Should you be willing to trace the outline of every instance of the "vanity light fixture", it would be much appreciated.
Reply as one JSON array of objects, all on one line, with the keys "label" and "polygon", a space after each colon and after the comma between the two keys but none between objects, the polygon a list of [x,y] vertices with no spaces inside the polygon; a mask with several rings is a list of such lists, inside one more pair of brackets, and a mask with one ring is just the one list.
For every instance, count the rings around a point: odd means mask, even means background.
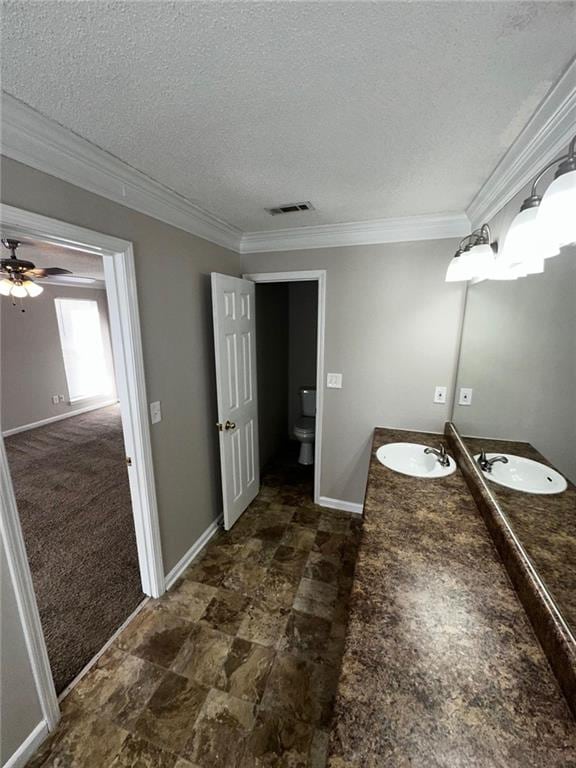
[{"label": "vanity light fixture", "polygon": [[469,279],[466,274],[465,267],[462,257],[463,250],[459,247],[450,262],[445,277],[446,282],[456,282],[465,281]]},{"label": "vanity light fixture", "polygon": [[[550,162],[538,173],[533,182],[530,196],[523,201],[520,211],[513,220],[505,238],[501,258],[503,264],[517,269],[519,276],[544,272],[544,259],[558,255],[560,247],[576,241],[576,135],[569,145],[568,153]],[[559,163],[555,178],[543,197],[537,194],[537,187],[547,171]]]},{"label": "vanity light fixture", "polygon": [[[527,275],[543,273],[546,259],[559,255],[561,246],[576,244],[576,135],[569,144],[567,153],[547,164],[537,175],[532,184],[530,196],[524,200],[519,212],[513,220],[505,237],[501,254],[497,256],[497,243],[491,243],[490,229],[486,223],[462,240],[448,267],[446,282],[465,281],[472,279],[513,280]],[[537,187],[547,171],[558,164],[554,179],[542,197],[537,194]]]},{"label": "vanity light fixture", "polygon": [[472,233],[476,235],[476,239],[470,249],[465,255],[469,269],[472,273],[472,277],[478,279],[485,279],[489,277],[495,265],[495,255],[497,251],[497,243],[491,243],[491,232],[488,224],[483,224],[481,228]]},{"label": "vanity light fixture", "polygon": [[491,243],[491,233],[488,224],[484,225],[461,240],[458,248],[448,267],[445,280],[448,282],[465,281],[473,279],[484,279],[490,276],[494,268],[495,262],[495,254],[497,250],[497,243]]},{"label": "vanity light fixture", "polygon": [[569,144],[568,153],[547,166],[544,170],[558,162],[560,162],[555,174],[554,180],[543,195],[538,214],[538,222],[543,232],[547,232],[559,248],[576,242],[576,135]]}]

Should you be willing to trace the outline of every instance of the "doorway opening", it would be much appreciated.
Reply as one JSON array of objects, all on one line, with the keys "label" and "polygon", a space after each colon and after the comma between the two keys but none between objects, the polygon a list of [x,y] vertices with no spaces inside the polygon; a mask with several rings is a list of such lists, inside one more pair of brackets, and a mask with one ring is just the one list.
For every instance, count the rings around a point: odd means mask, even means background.
[{"label": "doorway opening", "polygon": [[28,253],[19,257],[43,268],[56,263],[60,269],[36,270],[31,279],[36,286],[25,293],[2,291],[2,432],[0,436],[0,482],[3,501],[0,511],[0,527],[8,566],[46,727],[53,731],[60,716],[58,696],[79,671],[81,676],[147,596],[159,597],[165,589],[152,461],[132,244],[125,241],[12,207],[0,207],[2,236],[25,243]]},{"label": "doorway opening", "polygon": [[142,590],[122,424],[113,360],[107,296],[101,256],[22,237],[16,255],[48,270],[63,269],[69,273],[41,278],[34,283],[41,292],[33,297],[3,297],[1,311],[2,430],[17,506],[56,692],[60,695],[146,597]]},{"label": "doorway opening", "polygon": [[256,330],[256,343],[260,461],[262,475],[267,478],[267,484],[275,482],[293,490],[294,504],[319,503],[322,403],[325,272],[300,272],[245,275],[255,282]]}]

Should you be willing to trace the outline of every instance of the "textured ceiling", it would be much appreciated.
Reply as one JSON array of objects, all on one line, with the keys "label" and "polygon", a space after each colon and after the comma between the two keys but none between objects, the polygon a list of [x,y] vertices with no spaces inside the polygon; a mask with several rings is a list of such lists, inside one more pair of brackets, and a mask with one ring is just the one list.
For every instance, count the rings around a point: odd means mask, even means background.
[{"label": "textured ceiling", "polygon": [[[3,2],[2,64],[3,88],[31,106],[244,231],[463,210],[572,58],[576,31],[576,5],[571,2],[217,2],[57,2]],[[263,207],[307,199],[317,207],[314,212],[271,218]]]}]

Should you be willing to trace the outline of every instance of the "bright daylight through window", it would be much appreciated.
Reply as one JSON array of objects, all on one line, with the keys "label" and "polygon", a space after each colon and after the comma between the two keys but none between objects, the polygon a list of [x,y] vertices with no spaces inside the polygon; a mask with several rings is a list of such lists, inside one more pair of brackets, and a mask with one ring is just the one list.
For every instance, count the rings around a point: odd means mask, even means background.
[{"label": "bright daylight through window", "polygon": [[82,399],[109,394],[112,390],[112,380],[106,364],[98,303],[93,300],[83,300],[56,298],[55,302],[70,402],[74,402]]}]

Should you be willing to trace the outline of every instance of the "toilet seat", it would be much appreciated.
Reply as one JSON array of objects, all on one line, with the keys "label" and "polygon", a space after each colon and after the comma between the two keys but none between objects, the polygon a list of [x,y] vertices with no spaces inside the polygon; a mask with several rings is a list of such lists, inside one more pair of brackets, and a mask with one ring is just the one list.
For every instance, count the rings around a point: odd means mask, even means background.
[{"label": "toilet seat", "polygon": [[300,417],[296,422],[294,426],[294,434],[296,437],[307,438],[313,438],[315,435],[315,419],[311,417]]}]

